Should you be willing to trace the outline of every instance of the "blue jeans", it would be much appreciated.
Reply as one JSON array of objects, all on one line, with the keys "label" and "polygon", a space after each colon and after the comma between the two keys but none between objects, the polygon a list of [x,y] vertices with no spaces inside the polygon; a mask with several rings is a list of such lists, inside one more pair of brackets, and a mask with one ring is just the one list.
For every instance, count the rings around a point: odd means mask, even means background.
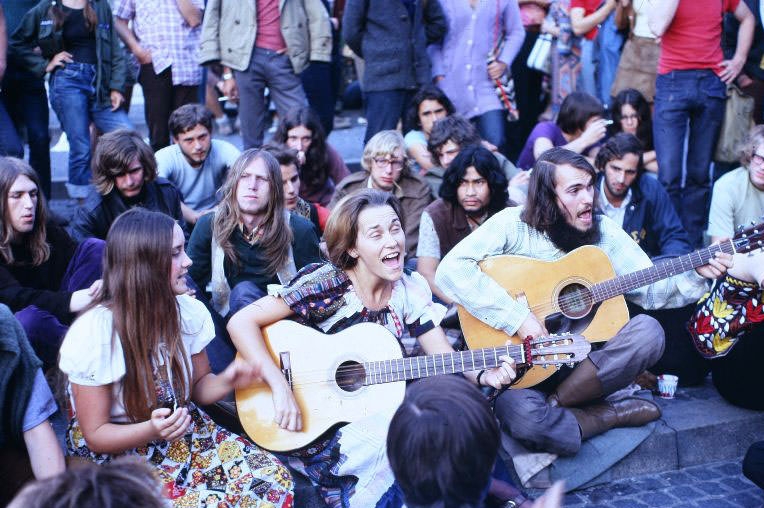
[{"label": "blue jeans", "polygon": [[[658,75],[656,82],[655,108],[653,118],[653,136],[659,169],[659,179],[666,189],[694,246],[701,247],[710,195],[709,167],[723,118],[726,98],[726,86],[712,70],[681,70]],[[687,150],[685,183],[682,188],[682,171],[684,159],[684,142],[689,125],[689,136]]]},{"label": "blue jeans", "polygon": [[10,60],[3,81],[2,99],[9,114],[18,129],[25,128],[27,141],[29,145],[29,163],[38,174],[44,194],[49,198],[51,190],[51,172],[48,98],[43,79],[36,76],[29,71],[21,68]]},{"label": "blue jeans", "polygon": [[99,130],[105,133],[121,128],[133,128],[124,110],[112,111],[110,107],[97,104],[95,87],[96,73],[94,65],[75,62],[67,65],[53,74],[50,89],[50,102],[59,119],[68,139],[70,147],[69,156],[69,175],[67,187],[70,196],[74,198],[85,198],[89,192],[91,153],[89,125],[92,121]]},{"label": "blue jeans", "polygon": [[0,156],[10,156],[19,158],[23,158],[23,146],[13,123],[2,101],[0,101]]},{"label": "blue jeans", "polygon": [[[364,145],[372,137],[379,132],[386,130],[396,129],[399,120],[404,117],[406,109],[410,101],[413,96],[413,92],[405,89],[396,89],[398,90],[364,92],[364,97],[365,113],[367,121],[367,126],[364,141]],[[406,126],[403,127],[405,132]]]},{"label": "blue jeans", "polygon": [[503,153],[505,146],[506,137],[505,132],[506,114],[503,109],[488,111],[478,116],[471,118],[471,120],[476,127],[482,139],[486,140],[494,145]]},{"label": "blue jeans", "polygon": [[584,92],[598,98],[597,88],[596,73],[598,54],[596,41],[582,38],[581,43],[581,64],[580,79],[577,84],[577,91]]},{"label": "blue jeans", "polygon": [[611,90],[615,77],[620,59],[621,51],[624,42],[623,35],[618,30],[615,24],[615,14],[611,13],[601,25],[598,32],[597,39],[598,58],[597,77],[598,98],[606,107],[610,107],[611,97]]}]

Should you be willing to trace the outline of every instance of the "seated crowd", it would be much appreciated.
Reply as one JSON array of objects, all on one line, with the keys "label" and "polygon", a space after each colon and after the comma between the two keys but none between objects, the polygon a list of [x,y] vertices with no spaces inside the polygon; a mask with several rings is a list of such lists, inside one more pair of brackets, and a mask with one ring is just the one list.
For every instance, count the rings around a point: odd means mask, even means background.
[{"label": "seated crowd", "polygon": [[[651,93],[602,84],[605,62],[596,76],[584,67],[578,89],[559,79],[598,50],[593,38],[611,13],[645,30],[647,18],[627,2],[571,2],[570,16],[555,4],[536,21],[513,0],[500,0],[491,14],[482,3],[451,0],[403,1],[393,18],[410,32],[394,32],[386,2],[348,0],[340,28],[349,46],[366,61],[364,90],[368,123],[359,170],[353,171],[329,140],[332,112],[317,106],[341,20],[331,22],[323,2],[241,2],[223,9],[222,0],[178,0],[171,17],[184,27],[171,35],[201,47],[200,60],[220,63],[222,100],[240,101],[244,150],[214,136],[215,114],[195,102],[197,64],[185,81],[179,68],[152,65],[150,19],[142,0],[117,0],[115,25],[107,1],[54,0],[30,10],[10,41],[35,74],[50,72],[51,101],[70,140],[69,183],[78,208],[67,225],[48,209],[50,179],[19,158],[0,155],[0,429],[0,502],[12,506],[124,506],[302,507],[300,480],[318,501],[332,507],[559,507],[564,487],[559,481],[534,502],[523,494],[557,458],[576,458],[586,444],[615,428],[644,427],[661,417],[661,406],[633,386],[655,389],[657,375],[676,374],[684,387],[710,380],[724,399],[740,407],[764,411],[758,359],[764,351],[764,249],[739,254],[731,241],[739,229],[764,221],[764,126],[753,126],[734,166],[711,186],[707,171],[719,128],[723,87],[740,73],[754,35],[749,0],[723,0],[721,10],[737,20],[738,44],[729,59],[697,68],[676,50],[695,20],[686,0],[667,0],[677,13],[660,10],[648,28],[665,43]],[[404,372],[388,370],[384,382],[400,381],[400,405],[328,428],[309,444],[278,450],[251,440],[232,393],[250,391],[268,397],[273,435],[296,435],[316,422],[296,387],[313,382],[292,378],[290,353],[275,349],[271,336],[285,320],[328,336],[375,327],[390,336]],[[529,341],[550,336],[579,317],[560,312],[546,319],[527,293],[513,293],[491,267],[508,265],[540,286],[557,263],[593,253],[581,266],[604,265],[624,284],[596,302],[562,294],[559,301],[594,306],[623,294],[623,312],[605,337],[591,337],[591,352],[537,382],[527,364]],[[568,29],[574,50],[555,56],[549,114],[507,123],[507,69],[517,53],[529,55],[522,38],[526,22],[561,39]],[[132,129],[122,105],[130,86],[119,36],[138,60],[151,141]],[[458,371],[455,359],[469,345],[474,325],[500,337],[488,359]],[[358,377],[353,357],[330,374],[332,387],[353,378],[355,390],[380,383],[368,369]],[[764,442],[752,443],[744,464],[745,475],[764,489]],[[90,61],[82,64],[64,49],[48,55],[47,23]],[[265,145],[266,85],[279,112],[278,125]],[[532,83],[516,72],[517,96],[540,95]],[[238,16],[253,16],[265,29],[247,33]],[[479,66],[467,58],[473,34],[482,56]],[[398,50],[412,67],[385,68]],[[87,130],[91,120],[101,132],[91,152]],[[685,152],[687,173],[683,191],[679,182]],[[501,42],[477,36],[495,30]],[[703,121],[687,111],[707,108]],[[510,337],[524,342],[519,356]]]}]

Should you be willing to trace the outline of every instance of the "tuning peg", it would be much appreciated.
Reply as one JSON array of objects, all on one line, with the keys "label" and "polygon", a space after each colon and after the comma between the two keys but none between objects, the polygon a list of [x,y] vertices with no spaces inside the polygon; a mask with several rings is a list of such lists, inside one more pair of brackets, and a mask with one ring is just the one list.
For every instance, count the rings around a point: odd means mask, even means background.
[{"label": "tuning peg", "polygon": [[738,233],[740,233],[744,230],[744,226],[743,225],[739,225],[736,229],[737,234]]},{"label": "tuning peg", "polygon": [[571,368],[574,368],[575,364],[574,362],[570,362],[566,364],[568,365],[567,366]]}]

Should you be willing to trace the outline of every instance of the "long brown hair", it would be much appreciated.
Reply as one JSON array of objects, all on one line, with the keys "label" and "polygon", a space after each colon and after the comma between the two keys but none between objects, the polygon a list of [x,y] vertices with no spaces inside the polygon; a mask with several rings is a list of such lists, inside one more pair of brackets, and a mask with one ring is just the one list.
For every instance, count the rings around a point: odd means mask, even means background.
[{"label": "long brown hair", "polygon": [[16,233],[8,216],[7,204],[9,191],[19,176],[26,176],[36,185],[38,192],[35,213],[35,221],[33,229],[25,238],[25,242],[32,254],[32,265],[37,266],[47,261],[50,255],[50,248],[46,236],[46,225],[47,207],[38,176],[34,170],[23,160],[11,157],[0,157],[0,217],[2,221],[2,228],[0,232],[0,254],[8,265],[14,264],[14,258],[11,243]]},{"label": "long brown hair", "polygon": [[102,304],[111,311],[113,318],[113,339],[118,335],[124,354],[126,369],[123,385],[123,399],[127,414],[134,422],[148,419],[152,410],[158,408],[153,361],[158,357],[162,343],[169,359],[172,387],[179,407],[185,402],[191,383],[189,366],[182,341],[180,315],[175,294],[169,281],[172,258],[172,245],[175,222],[167,215],[137,207],[123,213],[114,222],[107,236],[102,291],[92,306]]},{"label": "long brown hair", "polygon": [[249,149],[242,153],[229,170],[224,184],[221,189],[222,197],[215,214],[213,226],[213,235],[222,248],[226,256],[236,264],[240,261],[230,237],[241,222],[241,212],[237,200],[236,193],[242,174],[256,159],[262,159],[267,169],[270,193],[262,227],[263,234],[258,243],[267,262],[266,273],[273,276],[288,262],[289,250],[293,237],[290,226],[285,217],[283,184],[279,163],[270,153],[259,149]]},{"label": "long brown hair", "polygon": [[114,189],[116,177],[129,171],[130,166],[136,158],[141,165],[145,182],[153,181],[157,176],[157,165],[154,153],[150,147],[136,131],[125,129],[119,129],[105,134],[99,138],[92,161],[93,183],[100,195],[107,195]]},{"label": "long brown hair", "polygon": [[[61,0],[53,0],[49,9],[49,15],[53,20],[55,30],[60,30],[62,27],[68,15],[63,8],[63,4]],[[87,0],[85,4],[83,15],[87,29],[92,32],[98,24],[98,19],[97,14],[93,8],[91,0]]]},{"label": "long brown hair", "polygon": [[355,266],[358,260],[350,255],[348,251],[356,246],[358,232],[358,222],[360,213],[366,208],[384,206],[389,206],[393,209],[401,223],[401,229],[405,231],[405,225],[400,202],[394,194],[369,188],[355,191],[339,201],[330,214],[324,232],[324,236],[330,261],[337,267],[343,270],[349,269]]}]

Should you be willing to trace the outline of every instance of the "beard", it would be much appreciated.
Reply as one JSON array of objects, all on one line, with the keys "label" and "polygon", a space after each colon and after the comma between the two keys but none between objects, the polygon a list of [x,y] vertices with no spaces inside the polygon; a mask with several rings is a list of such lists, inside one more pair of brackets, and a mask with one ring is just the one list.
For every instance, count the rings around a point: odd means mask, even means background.
[{"label": "beard", "polygon": [[561,216],[559,221],[548,228],[546,232],[552,242],[561,250],[566,253],[585,245],[592,245],[597,243],[601,240],[600,221],[600,216],[593,213],[593,220],[592,225],[588,230],[582,231],[572,226]]}]

